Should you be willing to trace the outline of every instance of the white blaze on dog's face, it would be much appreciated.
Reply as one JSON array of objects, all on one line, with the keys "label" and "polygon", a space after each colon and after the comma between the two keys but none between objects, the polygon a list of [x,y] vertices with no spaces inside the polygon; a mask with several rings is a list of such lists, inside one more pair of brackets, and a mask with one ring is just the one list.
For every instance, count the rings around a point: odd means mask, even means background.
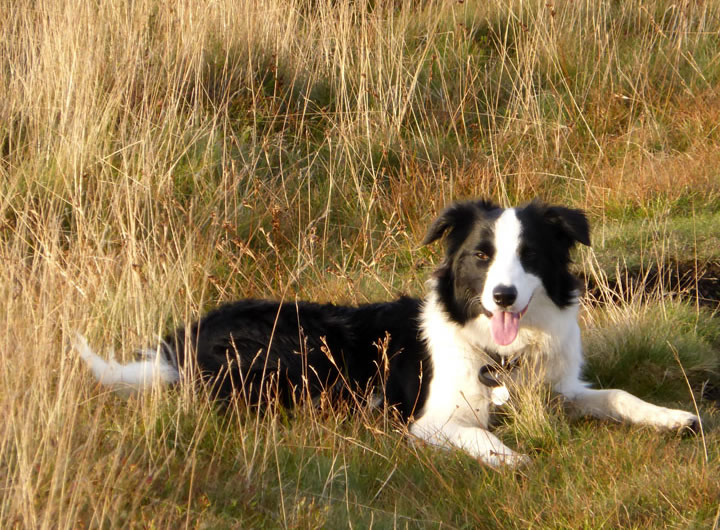
[{"label": "white blaze on dog's face", "polygon": [[526,270],[521,260],[520,254],[522,242],[523,228],[515,209],[506,209],[495,222],[494,231],[494,247],[495,251],[486,275],[480,301],[487,312],[492,315],[490,326],[493,339],[498,345],[507,345],[512,343],[517,336],[521,318],[524,316],[535,292],[542,284],[541,278]]}]

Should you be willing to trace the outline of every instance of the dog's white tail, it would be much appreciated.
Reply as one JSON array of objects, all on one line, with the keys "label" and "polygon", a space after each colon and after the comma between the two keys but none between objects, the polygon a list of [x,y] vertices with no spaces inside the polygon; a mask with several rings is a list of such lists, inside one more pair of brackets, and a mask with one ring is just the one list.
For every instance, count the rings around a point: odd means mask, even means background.
[{"label": "dog's white tail", "polygon": [[165,355],[158,350],[144,350],[142,354],[144,359],[126,364],[120,364],[113,359],[107,361],[95,353],[90,347],[84,336],[77,334],[74,341],[74,347],[88,366],[99,383],[110,388],[116,392],[127,396],[148,389],[157,384],[171,384],[179,381],[179,373],[176,367],[172,365]]}]

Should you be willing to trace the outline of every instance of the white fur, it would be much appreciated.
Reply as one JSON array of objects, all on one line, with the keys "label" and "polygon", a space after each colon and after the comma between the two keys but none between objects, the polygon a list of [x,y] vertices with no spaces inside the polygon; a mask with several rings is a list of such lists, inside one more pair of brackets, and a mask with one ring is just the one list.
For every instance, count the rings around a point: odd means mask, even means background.
[{"label": "white fur", "polygon": [[[506,209],[495,222],[495,255],[488,271],[484,287],[481,296],[481,301],[486,310],[493,312],[501,309],[513,312],[520,312],[528,305],[534,292],[542,283],[538,277],[525,271],[520,261],[518,250],[521,239],[521,224],[514,209]],[[518,292],[518,296],[513,306],[506,308],[498,307],[493,298],[493,289],[498,286],[515,286]]]},{"label": "white fur", "polygon": [[141,352],[144,359],[123,365],[118,363],[112,358],[108,361],[99,356],[92,350],[83,336],[78,334],[75,339],[74,346],[90,369],[100,385],[108,386],[116,393],[126,396],[146,390],[157,384],[169,384],[177,382],[179,378],[178,370],[166,359],[165,355],[159,354],[157,350],[148,349]]},{"label": "white fur", "polygon": [[580,411],[584,414],[602,418],[651,426],[657,428],[674,430],[689,427],[700,420],[696,415],[685,411],[657,406],[642,400],[623,390],[615,389],[592,389],[582,386],[575,387],[569,385],[562,394],[571,400]]}]

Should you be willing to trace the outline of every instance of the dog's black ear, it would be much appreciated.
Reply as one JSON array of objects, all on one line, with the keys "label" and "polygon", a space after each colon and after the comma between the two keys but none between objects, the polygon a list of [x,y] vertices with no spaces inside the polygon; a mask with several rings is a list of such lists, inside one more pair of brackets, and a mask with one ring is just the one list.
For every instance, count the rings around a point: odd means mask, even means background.
[{"label": "dog's black ear", "polygon": [[492,202],[485,200],[480,200],[476,201],[458,202],[446,208],[436,220],[431,225],[421,245],[427,245],[442,237],[447,231],[454,232],[458,228],[470,226],[477,216],[499,207]]},{"label": "dog's black ear", "polygon": [[545,213],[545,218],[551,223],[556,226],[566,235],[573,240],[583,244],[587,246],[591,246],[590,235],[590,227],[586,215],[582,210],[569,208],[558,206],[549,206]]},{"label": "dog's black ear", "polygon": [[422,243],[423,246],[430,244],[441,238],[446,232],[456,226],[462,218],[466,218],[471,210],[466,203],[456,203],[445,209],[435,221],[431,225]]}]

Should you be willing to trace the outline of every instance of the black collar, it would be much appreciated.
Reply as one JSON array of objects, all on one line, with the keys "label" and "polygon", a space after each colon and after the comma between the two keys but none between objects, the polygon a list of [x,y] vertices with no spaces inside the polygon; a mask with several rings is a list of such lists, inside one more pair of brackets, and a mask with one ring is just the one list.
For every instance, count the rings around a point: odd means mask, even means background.
[{"label": "black collar", "polygon": [[516,354],[511,358],[502,357],[497,352],[489,350],[483,350],[486,355],[490,357],[493,362],[482,366],[479,370],[478,377],[481,383],[492,388],[504,385],[498,378],[499,373],[508,373],[516,368],[520,365],[521,353]]}]

